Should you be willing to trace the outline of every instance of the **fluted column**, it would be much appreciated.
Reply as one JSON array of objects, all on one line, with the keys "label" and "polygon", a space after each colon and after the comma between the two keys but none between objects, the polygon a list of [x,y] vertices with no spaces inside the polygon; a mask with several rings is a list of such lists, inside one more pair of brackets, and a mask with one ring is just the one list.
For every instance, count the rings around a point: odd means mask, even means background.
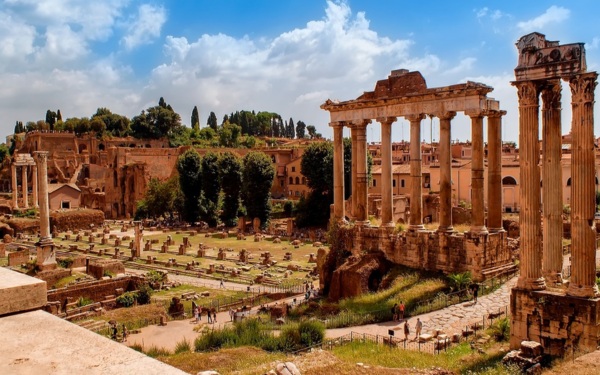
[{"label": "fluted column", "polygon": [[358,132],[354,126],[350,124],[351,140],[351,211],[349,215],[352,219],[356,219],[357,193],[357,136]]},{"label": "fluted column", "polygon": [[424,229],[422,217],[422,183],[421,144],[421,120],[425,117],[424,114],[417,114],[405,116],[410,122],[410,164],[411,186],[410,208],[409,229],[412,230],[420,230]]},{"label": "fluted column", "polygon": [[397,117],[388,117],[386,118],[380,118],[376,120],[381,123],[381,137],[382,141],[381,146],[381,169],[382,173],[381,186],[382,205],[381,220],[381,226],[394,227],[393,212],[393,202],[392,179],[392,123],[396,121]]},{"label": "fluted column", "polygon": [[[339,221],[344,220],[345,216],[344,210],[344,158],[343,135],[343,123],[339,122],[333,122],[329,124],[333,129],[333,135],[334,149],[333,160],[334,204],[334,220]],[[354,173],[353,169],[352,173]]]},{"label": "fluted column", "polygon": [[367,160],[367,144],[366,127],[372,120],[365,120],[353,123],[353,127],[356,131],[356,172],[356,204],[355,219],[359,224],[368,225],[368,183]]},{"label": "fluted column", "polygon": [[453,231],[452,220],[452,209],[451,152],[451,121],[457,113],[450,111],[434,115],[440,119],[439,165],[440,163],[440,205],[439,226],[438,231]]},{"label": "fluted column", "polygon": [[542,166],[543,234],[543,242],[542,272],[547,283],[552,284],[562,281],[562,269],[563,263],[562,240],[563,229],[562,216],[562,175],[561,160],[562,156],[561,117],[561,84],[559,80],[548,82],[541,92],[543,102],[542,113],[542,155],[543,161]]},{"label": "fluted column", "polygon": [[25,165],[21,167],[22,179],[22,186],[23,204],[23,208],[27,209],[29,207],[28,202],[28,189],[27,166]]},{"label": "fluted column", "polygon": [[520,223],[520,242],[521,246],[520,253],[520,274],[517,285],[520,289],[537,290],[545,289],[545,283],[541,273],[542,260],[541,245],[540,185],[539,156],[539,87],[535,82],[531,81],[512,82],[517,87],[519,100],[519,139],[520,177],[521,183],[519,191],[520,205],[519,219]]},{"label": "fluted column", "polygon": [[572,238],[571,277],[567,294],[572,296],[585,297],[593,297],[598,295],[598,288],[595,283],[596,255],[594,221],[595,204],[594,127],[593,107],[594,103],[594,93],[597,77],[597,72],[579,74],[570,80],[570,86],[572,93],[572,195]]},{"label": "fluted column", "polygon": [[484,190],[484,157],[483,134],[483,115],[481,111],[478,110],[465,112],[471,119],[472,149],[471,174],[471,202],[472,208],[471,212],[472,220],[470,231],[475,234],[483,234],[488,232],[485,223]]},{"label": "fluted column", "polygon": [[38,185],[37,166],[33,164],[32,169],[32,195],[33,203],[32,203],[35,208],[39,208],[38,191]]},{"label": "fluted column", "polygon": [[487,115],[488,121],[488,176],[487,180],[488,192],[488,220],[487,225],[490,232],[497,232],[503,230],[502,221],[502,130],[501,126],[502,116],[506,114],[506,111],[488,111]]},{"label": "fluted column", "polygon": [[48,194],[47,171],[47,165],[48,151],[35,151],[34,156],[38,169],[39,198],[40,208],[39,210],[40,214],[40,242],[44,242],[44,240],[51,240],[49,221],[49,203]]},{"label": "fluted column", "polygon": [[16,171],[17,166],[14,164],[11,165],[12,189],[12,201],[13,207],[14,209],[18,209],[18,194],[17,173],[17,169]]}]

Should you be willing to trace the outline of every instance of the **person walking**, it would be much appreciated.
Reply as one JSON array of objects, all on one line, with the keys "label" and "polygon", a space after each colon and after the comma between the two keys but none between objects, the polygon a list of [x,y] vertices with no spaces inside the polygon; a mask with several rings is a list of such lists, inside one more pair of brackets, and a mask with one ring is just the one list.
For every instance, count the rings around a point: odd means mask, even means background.
[{"label": "person walking", "polygon": [[479,287],[478,283],[473,283],[472,290],[473,290],[474,302],[475,303],[477,303],[478,293]]},{"label": "person walking", "polygon": [[422,323],[420,320],[420,318],[417,318],[416,327],[415,325],[416,333],[415,339],[418,339],[420,337],[422,329],[423,324]]},{"label": "person walking", "polygon": [[393,317],[393,321],[398,321],[398,306],[395,302],[391,310]]},{"label": "person walking", "polygon": [[217,310],[213,311],[213,323],[217,323],[217,315],[216,311]]},{"label": "person walking", "polygon": [[225,288],[224,283],[224,281],[222,277],[220,280],[220,285],[219,287],[221,288]]},{"label": "person walking", "polygon": [[403,301],[401,301],[399,307],[399,319],[401,322],[404,318],[405,309],[405,305]]},{"label": "person walking", "polygon": [[405,341],[408,340],[409,335],[410,333],[410,329],[409,324],[407,319],[404,324],[404,331]]},{"label": "person walking", "polygon": [[210,310],[207,311],[208,323],[212,323],[211,312]]},{"label": "person walking", "polygon": [[229,312],[230,318],[233,323],[234,320],[234,310],[232,307]]},{"label": "person walking", "polygon": [[123,342],[127,342],[128,330],[124,323],[122,327],[123,331],[122,333],[123,341]]}]

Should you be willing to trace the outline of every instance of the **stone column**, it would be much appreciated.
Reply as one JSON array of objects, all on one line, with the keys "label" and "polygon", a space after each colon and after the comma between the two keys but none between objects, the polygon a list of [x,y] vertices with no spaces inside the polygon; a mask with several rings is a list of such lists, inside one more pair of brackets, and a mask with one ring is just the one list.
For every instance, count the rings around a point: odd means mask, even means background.
[{"label": "stone column", "polygon": [[476,234],[483,234],[487,233],[487,229],[485,225],[484,187],[484,156],[483,133],[483,113],[479,110],[465,112],[471,119],[472,142],[471,183],[471,204],[472,208],[471,213],[472,220],[470,232]]},{"label": "stone column", "polygon": [[367,144],[366,127],[372,120],[364,120],[357,123],[353,123],[353,127],[356,128],[357,133],[356,160],[357,167],[356,176],[357,181],[356,198],[356,206],[355,219],[357,223],[364,225],[368,225],[368,182],[367,159]]},{"label": "stone column", "polygon": [[37,265],[42,270],[56,268],[56,262],[53,242],[51,236],[49,221],[49,207],[48,194],[47,171],[47,167],[48,151],[35,151],[33,156],[38,167],[38,173],[39,195],[40,207],[39,211],[40,217],[40,240],[37,246]]},{"label": "stone column", "polygon": [[490,111],[487,113],[488,123],[488,176],[487,180],[488,192],[488,227],[490,232],[498,232],[503,230],[502,219],[502,131],[501,126],[502,116],[506,114],[506,111]]},{"label": "stone column", "polygon": [[434,115],[440,119],[439,165],[440,163],[440,203],[439,224],[438,231],[445,232],[449,232],[453,231],[452,220],[452,195],[451,152],[451,120],[455,117],[456,113],[452,111]]},{"label": "stone column", "polygon": [[25,165],[21,167],[22,179],[22,186],[23,204],[23,208],[27,209],[29,207],[28,202],[28,186],[27,169],[27,165]]},{"label": "stone column", "polygon": [[552,284],[562,281],[562,269],[563,263],[562,240],[563,229],[562,214],[563,206],[561,162],[562,155],[561,118],[561,84],[559,80],[548,82],[547,86],[543,87],[541,92],[543,101],[542,114],[542,155],[543,161],[542,165],[543,235],[543,242],[542,272],[547,283]]},{"label": "stone column", "polygon": [[37,166],[33,164],[32,169],[32,195],[33,203],[32,203],[35,208],[39,208],[38,191],[38,183]]},{"label": "stone column", "polygon": [[17,166],[13,163],[11,166],[12,186],[12,199],[13,207],[14,209],[18,209],[18,194],[17,173],[17,169],[16,171]]},{"label": "stone column", "polygon": [[334,146],[333,165],[334,169],[333,173],[334,183],[334,220],[341,221],[345,219],[344,206],[344,158],[343,135],[343,123],[339,122],[333,122],[329,124],[333,128],[334,142]]},{"label": "stone column", "polygon": [[142,241],[143,241],[142,234],[141,221],[134,221],[134,241],[133,256],[138,258],[141,257]]},{"label": "stone column", "polygon": [[421,120],[426,116],[423,114],[405,116],[410,122],[410,164],[411,186],[410,208],[409,229],[415,231],[424,229],[422,218],[422,193],[421,150],[421,128],[420,130]]},{"label": "stone column", "polygon": [[595,203],[594,126],[593,108],[594,102],[594,91],[597,84],[597,72],[582,73],[569,81],[572,94],[572,195],[572,235],[571,276],[567,295],[590,298],[598,296],[598,288],[595,282],[596,258],[595,233],[594,224]]},{"label": "stone column", "polygon": [[393,210],[392,172],[392,123],[396,121],[396,117],[378,118],[377,120],[381,125],[381,137],[382,141],[381,146],[381,168],[382,172],[381,187],[382,204],[381,221],[381,226],[394,227]]},{"label": "stone column", "polygon": [[356,219],[357,193],[357,136],[358,132],[355,126],[350,125],[351,139],[351,198],[351,211],[349,215],[352,219]]},{"label": "stone column", "polygon": [[519,134],[520,182],[519,196],[520,202],[520,256],[520,275],[516,287],[529,290],[538,290],[545,289],[545,283],[541,273],[542,260],[541,245],[540,184],[539,155],[539,85],[532,81],[512,82],[517,87],[519,100]]}]

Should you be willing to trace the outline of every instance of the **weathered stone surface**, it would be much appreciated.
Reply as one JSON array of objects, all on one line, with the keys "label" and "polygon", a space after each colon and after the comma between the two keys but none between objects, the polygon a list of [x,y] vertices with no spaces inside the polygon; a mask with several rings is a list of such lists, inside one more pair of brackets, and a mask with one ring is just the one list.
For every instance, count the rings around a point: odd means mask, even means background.
[{"label": "weathered stone surface", "polygon": [[301,373],[293,362],[287,362],[283,363],[278,363],[275,370],[277,374],[278,375],[301,375]]},{"label": "weathered stone surface", "polygon": [[340,299],[358,295],[368,291],[374,291],[378,290],[381,279],[389,269],[391,264],[385,258],[382,253],[370,253],[360,257],[351,257],[341,266],[333,272],[329,293],[329,298],[334,301]]},{"label": "weathered stone surface", "polygon": [[[0,316],[40,308],[44,306],[47,302],[46,287],[46,282],[8,269],[0,267]],[[2,336],[11,336],[4,333]]]}]

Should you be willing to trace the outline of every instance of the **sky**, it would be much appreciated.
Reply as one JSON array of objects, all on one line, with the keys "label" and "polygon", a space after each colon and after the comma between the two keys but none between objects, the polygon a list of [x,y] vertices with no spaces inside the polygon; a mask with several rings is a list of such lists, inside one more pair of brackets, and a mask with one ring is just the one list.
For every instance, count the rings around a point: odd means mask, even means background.
[{"label": "sky", "polygon": [[[284,0],[168,0],[160,1],[128,0],[0,0],[0,137],[11,134],[16,121],[36,121],[45,118],[46,111],[60,109],[63,117],[91,117],[100,106],[131,118],[164,98],[189,126],[192,108],[198,106],[202,127],[212,110],[218,118],[237,110],[269,111],[313,125],[326,137],[331,137],[328,113],[318,107],[328,99],[349,100],[374,89],[377,80],[384,79],[395,69],[419,70],[430,88],[474,81],[495,87],[488,96],[497,99],[507,114],[503,120],[503,140],[518,141],[518,107],[516,90],[511,85],[517,60],[516,40],[534,30],[562,43],[586,43],[588,71],[598,70],[600,65],[600,2],[593,0],[563,1],[482,1]],[[452,139],[470,140],[469,119],[459,113],[452,124]],[[563,85],[563,134],[570,130],[570,93],[568,85]],[[439,121],[427,119],[423,123],[422,137],[428,141],[439,138]],[[393,126],[393,140],[409,139],[408,121],[400,118]],[[380,141],[379,124],[373,123],[367,132],[368,141]]]}]

